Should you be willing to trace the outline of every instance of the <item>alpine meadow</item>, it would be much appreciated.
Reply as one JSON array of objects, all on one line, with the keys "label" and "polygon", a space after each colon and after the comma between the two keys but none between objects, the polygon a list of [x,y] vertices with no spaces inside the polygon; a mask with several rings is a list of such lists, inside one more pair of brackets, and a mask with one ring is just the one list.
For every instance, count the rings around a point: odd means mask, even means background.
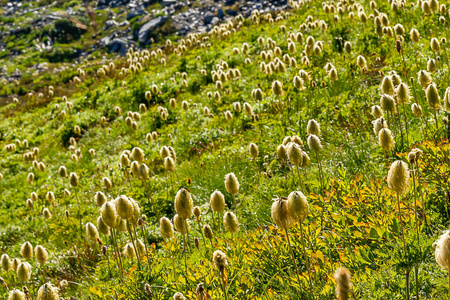
[{"label": "alpine meadow", "polygon": [[[11,1],[0,0],[0,49],[0,66],[0,175],[0,298],[10,300],[105,299],[244,300],[296,299],[313,300],[450,299],[450,30],[450,2],[393,0],[308,0],[272,1],[148,1],[141,15],[128,19],[127,8],[101,5],[95,1]],[[118,52],[98,45],[109,30],[107,17],[114,14],[117,27],[135,38]],[[193,21],[191,31],[180,34],[176,16],[207,8],[214,11],[204,28]],[[31,20],[43,7],[59,19],[39,31]],[[166,22],[148,33],[142,30],[157,18]],[[8,13],[9,6],[26,12]]]}]

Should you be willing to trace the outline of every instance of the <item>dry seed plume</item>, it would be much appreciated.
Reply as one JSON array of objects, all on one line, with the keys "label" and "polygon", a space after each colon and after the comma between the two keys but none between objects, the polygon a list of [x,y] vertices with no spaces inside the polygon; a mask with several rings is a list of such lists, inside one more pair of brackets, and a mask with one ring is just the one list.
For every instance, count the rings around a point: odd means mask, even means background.
[{"label": "dry seed plume", "polygon": [[288,201],[281,198],[279,198],[274,201],[271,208],[271,215],[272,219],[276,225],[280,228],[284,229],[288,229],[292,227],[294,225],[295,221],[292,216],[289,209],[288,205]]},{"label": "dry seed plume", "polygon": [[349,298],[349,294],[351,291],[351,275],[347,268],[341,267],[340,268],[339,267],[334,275],[334,279],[336,280],[336,292],[338,299],[339,300],[348,300]]},{"label": "dry seed plume", "polygon": [[410,176],[408,166],[404,161],[398,160],[392,163],[387,177],[388,187],[392,190],[401,195],[406,193],[408,189]]},{"label": "dry seed plume", "polygon": [[163,216],[160,220],[160,232],[163,237],[168,239],[173,238],[174,232],[173,226],[171,222],[168,218],[164,217]]},{"label": "dry seed plume", "polygon": [[223,221],[225,229],[231,233],[235,233],[235,232],[239,231],[239,224],[238,220],[236,216],[233,212],[227,212],[224,214]]},{"label": "dry seed plume", "polygon": [[225,176],[225,186],[228,193],[232,194],[236,194],[239,192],[239,188],[240,186],[238,181],[234,173],[230,173]]},{"label": "dry seed plume", "polygon": [[193,212],[192,213],[193,207],[193,201],[190,192],[185,188],[181,188],[177,193],[175,199],[174,206],[177,213],[181,218],[187,219],[191,217]]}]

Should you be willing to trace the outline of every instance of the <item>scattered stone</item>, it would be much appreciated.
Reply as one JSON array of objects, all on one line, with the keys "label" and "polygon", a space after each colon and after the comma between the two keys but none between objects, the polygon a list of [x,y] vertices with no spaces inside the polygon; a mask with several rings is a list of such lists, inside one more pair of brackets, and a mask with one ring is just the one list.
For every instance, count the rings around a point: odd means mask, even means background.
[{"label": "scattered stone", "polygon": [[175,4],[178,2],[175,0],[162,0],[161,5],[166,6],[170,6]]},{"label": "scattered stone", "polygon": [[148,39],[148,36],[151,31],[161,26],[166,22],[168,18],[165,16],[160,16],[143,25],[139,31],[138,38],[140,43],[147,43]]},{"label": "scattered stone", "polygon": [[217,17],[221,19],[225,17],[224,10],[223,12],[222,8],[219,8],[217,12]]},{"label": "scattered stone", "polygon": [[203,17],[203,20],[205,24],[210,24],[215,16],[213,13],[208,11]]},{"label": "scattered stone", "polygon": [[122,56],[125,56],[128,48],[127,46],[128,44],[126,40],[118,38],[115,38],[106,45],[107,48],[109,52],[114,52],[118,53]]},{"label": "scattered stone", "polygon": [[148,13],[142,8],[134,8],[136,9],[132,9],[128,14],[127,13],[126,20],[130,20],[136,17],[143,16],[141,15],[145,15]]}]

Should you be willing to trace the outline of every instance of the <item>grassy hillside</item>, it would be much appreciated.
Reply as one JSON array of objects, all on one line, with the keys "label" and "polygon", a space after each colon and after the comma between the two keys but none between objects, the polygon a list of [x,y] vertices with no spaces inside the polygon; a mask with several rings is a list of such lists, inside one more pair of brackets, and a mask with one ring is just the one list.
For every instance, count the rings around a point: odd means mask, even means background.
[{"label": "grassy hillside", "polygon": [[[9,289],[28,287],[31,299],[51,299],[38,294],[38,288],[51,281],[63,299],[171,299],[177,291],[189,299],[255,299],[446,299],[449,290],[446,266],[450,236],[445,232],[437,251],[440,264],[436,263],[434,243],[449,224],[449,92],[449,60],[446,48],[448,11],[432,2],[423,4],[396,2],[292,2],[293,10],[271,14],[253,13],[251,19],[236,18],[204,36],[193,35],[150,49],[129,51],[127,57],[109,61],[93,60],[54,76],[29,82],[26,96],[9,95],[14,102],[0,109],[0,172],[1,246],[4,287],[0,292],[5,299]],[[30,258],[23,243],[44,247],[48,257],[39,249]],[[160,224],[161,216],[177,224],[174,234]],[[238,182],[224,180],[233,172]],[[13,258],[30,263],[18,267]],[[214,191],[221,191],[226,206],[222,212],[222,197]],[[215,250],[221,250],[228,257],[225,261]],[[351,273],[351,293],[346,272]],[[212,238],[204,225],[212,227]]]}]

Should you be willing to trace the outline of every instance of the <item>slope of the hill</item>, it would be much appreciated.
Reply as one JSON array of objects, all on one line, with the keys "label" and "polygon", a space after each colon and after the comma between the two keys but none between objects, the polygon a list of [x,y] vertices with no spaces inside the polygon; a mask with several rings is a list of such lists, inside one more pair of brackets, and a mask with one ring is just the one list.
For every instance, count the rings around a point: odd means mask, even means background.
[{"label": "slope of the hill", "polygon": [[[450,237],[445,233],[438,247],[441,267],[435,261],[433,244],[449,224],[449,183],[448,110],[449,63],[446,47],[448,11],[434,2],[422,4],[341,1],[335,2],[291,2],[292,10],[275,14],[253,12],[251,18],[221,24],[208,35],[190,35],[181,41],[167,42],[159,48],[137,51],[129,50],[127,56],[111,62],[93,61],[66,71],[42,90],[31,92],[0,109],[0,174],[1,274],[5,288],[1,291],[6,298],[8,289],[27,287],[32,299],[43,299],[44,283],[52,282],[63,299],[170,299],[177,291],[192,299],[266,299],[336,299],[335,286],[339,282],[338,297],[364,299],[441,299],[448,293],[447,271],[440,269],[445,262]],[[345,269],[333,277],[338,267],[346,267],[352,275],[349,288]]]}]

